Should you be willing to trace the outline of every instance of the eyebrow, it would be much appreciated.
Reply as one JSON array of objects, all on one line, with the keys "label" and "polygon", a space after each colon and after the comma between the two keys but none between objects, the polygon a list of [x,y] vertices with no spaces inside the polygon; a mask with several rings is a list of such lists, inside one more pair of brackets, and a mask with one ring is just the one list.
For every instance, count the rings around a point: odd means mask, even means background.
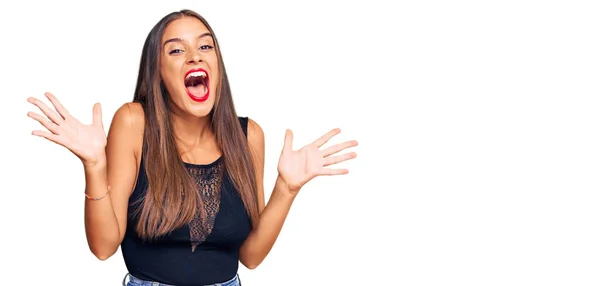
[{"label": "eyebrow", "polygon": [[[174,42],[182,42],[184,41],[180,38],[172,38],[167,40],[163,43],[163,47],[169,43]],[[212,37],[212,34],[209,32],[207,32],[202,34],[197,37],[199,39],[208,36]]]}]

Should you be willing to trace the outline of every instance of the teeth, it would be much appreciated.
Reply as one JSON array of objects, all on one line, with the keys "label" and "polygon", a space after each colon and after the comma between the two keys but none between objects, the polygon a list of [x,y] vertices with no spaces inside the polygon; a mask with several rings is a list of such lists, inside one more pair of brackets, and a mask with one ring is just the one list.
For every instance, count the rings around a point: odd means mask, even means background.
[{"label": "teeth", "polygon": [[206,77],[206,73],[202,71],[195,71],[197,72],[193,72],[187,75],[186,79],[190,78],[191,77]]}]

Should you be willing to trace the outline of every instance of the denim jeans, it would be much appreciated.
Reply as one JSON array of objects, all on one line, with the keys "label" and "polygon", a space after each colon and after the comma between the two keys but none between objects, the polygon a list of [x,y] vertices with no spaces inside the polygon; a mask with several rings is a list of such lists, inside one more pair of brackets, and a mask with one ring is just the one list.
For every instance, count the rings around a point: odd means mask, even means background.
[{"label": "denim jeans", "polygon": [[[128,274],[124,277],[122,285],[125,286],[173,286],[175,285],[171,285],[157,282],[142,280],[130,274]],[[224,282],[214,284],[206,285],[204,286],[241,286],[241,282],[238,275],[236,273],[236,276],[229,280]],[[129,281],[127,282],[126,283],[128,277]]]}]

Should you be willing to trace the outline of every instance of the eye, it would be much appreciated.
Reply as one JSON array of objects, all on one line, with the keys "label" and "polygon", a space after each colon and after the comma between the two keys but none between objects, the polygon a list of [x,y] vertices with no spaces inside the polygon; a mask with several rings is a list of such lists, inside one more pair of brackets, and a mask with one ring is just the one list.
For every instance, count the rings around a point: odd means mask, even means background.
[{"label": "eye", "polygon": [[169,52],[170,56],[171,54],[180,53],[184,51],[180,49],[179,49],[174,49]]},{"label": "eye", "polygon": [[202,45],[200,48],[200,50],[208,50],[213,48],[213,46],[209,45]]}]

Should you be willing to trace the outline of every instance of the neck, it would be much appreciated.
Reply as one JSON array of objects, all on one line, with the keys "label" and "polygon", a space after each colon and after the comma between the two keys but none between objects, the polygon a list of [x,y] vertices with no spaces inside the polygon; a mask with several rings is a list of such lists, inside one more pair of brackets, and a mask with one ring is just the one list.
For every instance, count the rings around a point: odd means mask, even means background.
[{"label": "neck", "polygon": [[212,141],[214,136],[211,126],[211,120],[209,115],[203,117],[183,116],[176,113],[172,113],[171,116],[176,140],[185,147],[192,148]]}]

